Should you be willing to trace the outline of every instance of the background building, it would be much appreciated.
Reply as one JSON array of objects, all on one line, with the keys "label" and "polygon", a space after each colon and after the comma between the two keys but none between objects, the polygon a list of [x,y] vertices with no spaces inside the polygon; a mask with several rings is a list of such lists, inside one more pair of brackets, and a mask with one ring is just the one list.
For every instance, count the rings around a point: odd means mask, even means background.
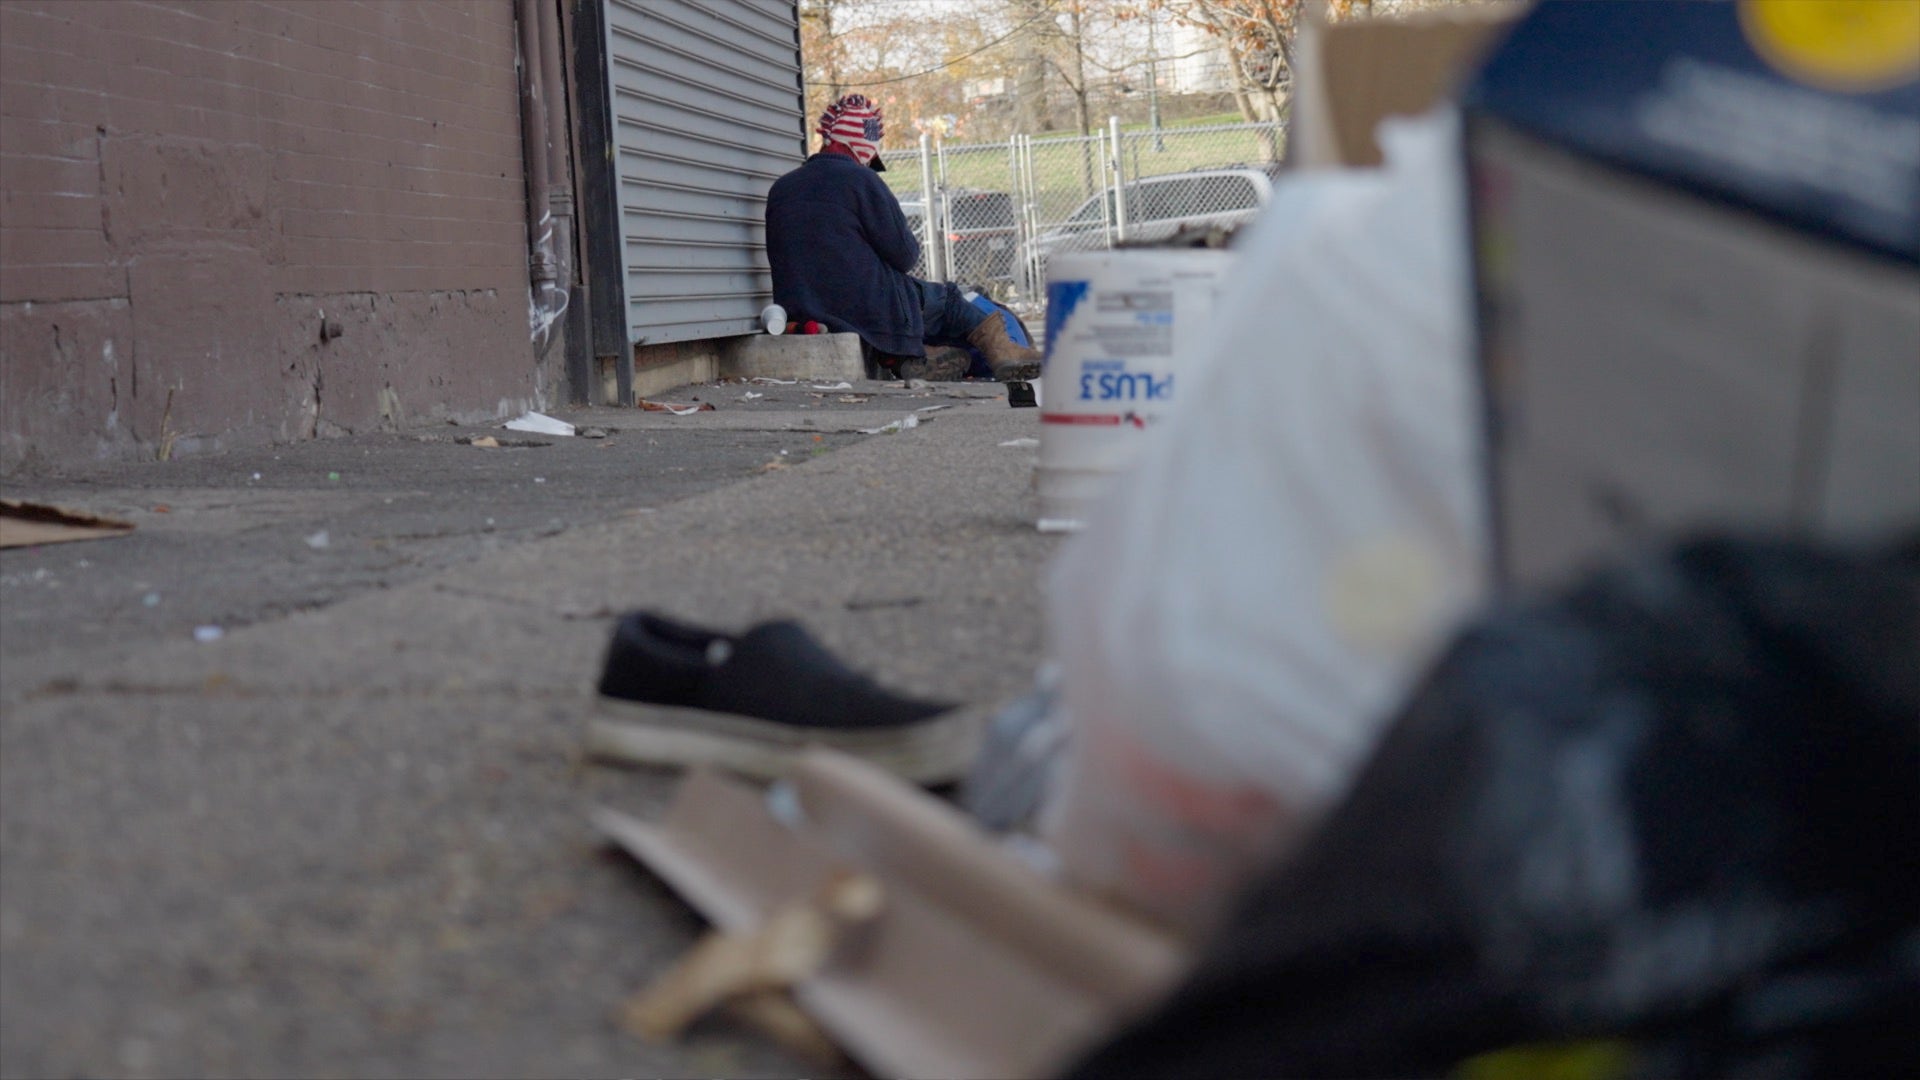
[{"label": "background building", "polygon": [[1157,27],[1162,42],[1162,91],[1172,94],[1217,94],[1231,91],[1233,83],[1228,52],[1220,40],[1190,24],[1168,20]]}]

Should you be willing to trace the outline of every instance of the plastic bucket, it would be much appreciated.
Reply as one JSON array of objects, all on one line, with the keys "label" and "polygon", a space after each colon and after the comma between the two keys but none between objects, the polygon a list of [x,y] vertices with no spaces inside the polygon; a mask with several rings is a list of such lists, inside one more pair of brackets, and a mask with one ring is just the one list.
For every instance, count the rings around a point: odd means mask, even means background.
[{"label": "plastic bucket", "polygon": [[1078,529],[1093,499],[1134,458],[1148,431],[1167,417],[1175,405],[1180,374],[1206,336],[1217,296],[1234,262],[1230,252],[1207,249],[1142,249],[1057,255],[1049,261],[1046,347],[1039,460],[1034,483],[1039,497],[1038,527],[1044,531]]}]

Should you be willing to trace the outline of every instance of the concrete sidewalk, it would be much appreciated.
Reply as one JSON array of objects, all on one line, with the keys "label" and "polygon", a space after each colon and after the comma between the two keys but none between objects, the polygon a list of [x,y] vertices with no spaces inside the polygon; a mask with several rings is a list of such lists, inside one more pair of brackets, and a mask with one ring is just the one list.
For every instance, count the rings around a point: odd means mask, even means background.
[{"label": "concrete sidewalk", "polygon": [[[0,493],[130,516],[141,527],[123,539],[0,551],[0,1074],[341,1076],[774,1075],[824,1071],[716,1021],[679,1047],[648,1047],[619,1031],[612,1011],[690,943],[700,923],[646,874],[600,848],[582,813],[595,800],[657,813],[673,776],[582,765],[576,755],[612,615],[641,606],[724,627],[793,614],[850,662],[907,692],[989,704],[1027,688],[1041,639],[1037,583],[1054,543],[1032,530],[1031,468],[1039,419],[984,384],[860,384],[847,391],[736,385],[689,387],[663,397],[720,406],[688,417],[619,409],[555,414],[611,433],[596,441],[446,427],[0,482]],[[896,434],[858,433],[937,404],[917,428]],[[480,449],[454,440],[485,435],[550,445]],[[219,641],[193,640],[203,625],[220,625]]]}]

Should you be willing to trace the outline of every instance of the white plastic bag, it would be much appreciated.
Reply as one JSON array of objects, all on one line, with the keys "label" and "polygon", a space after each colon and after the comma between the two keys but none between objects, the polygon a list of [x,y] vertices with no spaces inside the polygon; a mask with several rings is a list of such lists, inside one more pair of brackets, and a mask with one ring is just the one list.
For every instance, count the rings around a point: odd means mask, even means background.
[{"label": "white plastic bag", "polygon": [[507,422],[504,426],[510,430],[558,436],[572,436],[576,433],[574,425],[540,413],[529,411],[517,418]]},{"label": "white plastic bag", "polygon": [[[1455,115],[1443,112],[1381,126],[1385,169],[1282,181],[1320,186],[1305,212],[1263,218],[1241,247],[1244,276],[1223,299],[1217,332],[1185,402],[1135,466],[1095,507],[1087,530],[1064,548],[1049,585],[1049,647],[1062,666],[1062,699],[1076,726],[1061,782],[1042,827],[1071,879],[1180,927],[1202,930],[1247,873],[1300,831],[1343,790],[1386,718],[1441,638],[1482,596],[1484,551],[1477,410],[1469,347],[1469,282]],[[1276,207],[1301,204],[1277,192]]]}]

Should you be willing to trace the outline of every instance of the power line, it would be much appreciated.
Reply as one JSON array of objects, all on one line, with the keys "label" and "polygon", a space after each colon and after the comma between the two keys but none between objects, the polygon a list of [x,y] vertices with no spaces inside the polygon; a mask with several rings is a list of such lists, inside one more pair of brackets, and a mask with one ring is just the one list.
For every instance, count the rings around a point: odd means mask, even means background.
[{"label": "power line", "polygon": [[876,80],[859,80],[861,87],[888,84],[926,76],[948,68],[1007,41],[1035,22],[1055,13],[1054,7],[1060,0],[1049,0],[1047,7],[1001,36],[932,68],[911,74]]}]

